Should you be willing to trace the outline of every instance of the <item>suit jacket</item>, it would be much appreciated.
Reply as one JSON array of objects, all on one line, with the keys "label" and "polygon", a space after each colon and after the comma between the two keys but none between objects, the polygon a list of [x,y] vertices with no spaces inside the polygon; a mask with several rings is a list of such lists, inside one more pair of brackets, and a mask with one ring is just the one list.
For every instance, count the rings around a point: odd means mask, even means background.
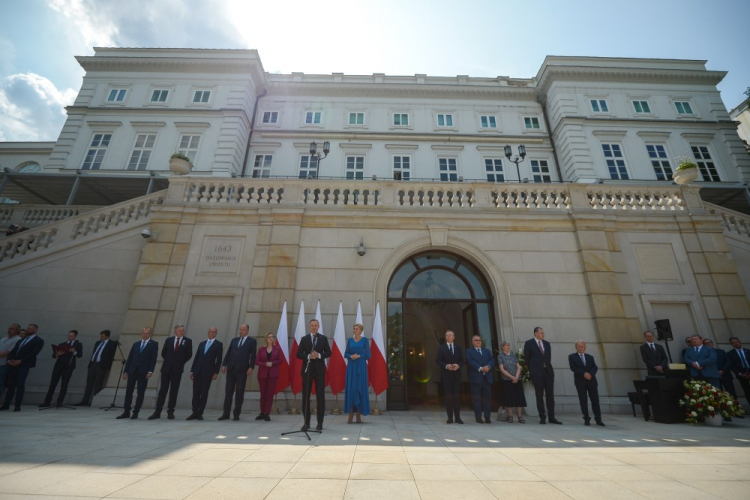
[{"label": "suit jacket", "polygon": [[[685,361],[688,366],[692,377],[717,378],[721,378],[716,363],[717,356],[716,351],[712,348],[702,346],[696,354],[695,348],[686,349],[685,356]],[[700,371],[692,366],[693,362],[697,362],[702,368]]]},{"label": "suit jacket", "polygon": [[[647,368],[648,375],[663,375],[667,373],[669,369],[669,361],[665,350],[661,345],[654,343],[655,349],[651,349],[647,343],[645,343],[640,346],[641,357]],[[664,370],[661,374],[655,370],[655,366],[661,366]]]},{"label": "suit jacket", "polygon": [[716,352],[717,356],[717,370],[723,371],[723,375],[720,375],[721,378],[728,381],[733,380],[728,353],[722,349],[714,348]]},{"label": "suit jacket", "polygon": [[200,343],[197,350],[191,366],[190,373],[196,377],[201,376],[210,378],[214,375],[219,373],[221,365],[223,352],[223,346],[221,342],[214,339],[207,353],[205,352],[206,340]]},{"label": "suit jacket", "polygon": [[185,364],[192,358],[193,353],[192,344],[192,340],[184,336],[176,352],[174,348],[176,336],[172,336],[165,340],[161,355],[164,361],[160,371],[165,374],[173,372],[183,374]]},{"label": "suit jacket", "polygon": [[[476,348],[471,348],[466,349],[465,357],[468,373],[468,379],[470,383],[481,383],[486,380],[491,384],[493,383],[493,369],[495,365],[495,361],[489,349],[481,349],[481,354],[477,352]],[[485,366],[489,366],[490,370],[487,372],[480,372],[478,369]]]},{"label": "suit jacket", "polygon": [[256,348],[257,344],[256,339],[246,336],[242,347],[238,347],[241,337],[236,337],[231,340],[222,364],[224,366],[231,370],[239,370],[246,371],[251,368],[255,367]]},{"label": "suit jacket", "polygon": [[[281,364],[282,358],[281,347],[274,345],[271,353],[269,356],[265,346],[261,346],[258,350],[256,358],[256,365],[258,368],[258,374],[257,372],[258,379],[272,378],[279,377],[279,365]],[[265,365],[269,360],[273,364],[270,368]]]},{"label": "suit jacket", "polygon": [[[460,346],[453,342],[453,354],[450,350],[447,343],[444,343],[439,346],[437,353],[436,362],[441,368],[441,376],[443,379],[447,377],[460,377],[460,368],[462,368],[464,364],[464,360],[463,351]],[[444,368],[449,364],[456,364],[460,367],[458,371],[451,371]]]},{"label": "suit jacket", "polygon": [[[727,354],[728,362],[729,366],[732,372],[739,377],[739,374],[747,372],[750,372],[750,368],[745,368],[742,363],[742,360],[736,349],[732,348]],[[750,349],[742,348],[742,352],[743,351],[748,364],[750,364]]]},{"label": "suit jacket", "polygon": [[553,377],[554,373],[551,363],[551,344],[545,340],[541,341],[545,350],[543,355],[539,348],[535,337],[526,341],[524,345],[524,356],[526,365],[529,369],[529,373],[532,378],[541,377],[545,371]]},{"label": "suit jacket", "polygon": [[56,366],[60,366],[62,367],[66,366],[71,369],[75,369],[76,365],[76,358],[82,358],[83,348],[82,343],[75,339],[72,347],[76,350],[73,353],[69,352],[58,357],[53,351],[52,357],[56,359]]},{"label": "suit jacket", "polygon": [[313,352],[313,344],[311,334],[307,334],[302,338],[298,347],[297,358],[303,361],[301,372],[302,376],[305,375],[308,363],[311,362],[311,372],[315,370],[320,373],[321,368],[325,374],[325,365],[324,360],[331,356],[331,351],[327,337],[321,334],[317,334],[317,338],[314,350],[321,355],[320,359],[308,361],[308,356]]},{"label": "suit jacket", "polygon": [[[114,359],[117,349],[118,342],[109,338],[103,349],[100,358],[100,367],[104,370],[110,369]],[[96,342],[87,367],[91,367],[94,362],[94,355],[103,341],[100,340]]]},{"label": "suit jacket", "polygon": [[[578,352],[569,355],[569,365],[574,374],[574,383],[577,385],[582,385],[589,384],[595,386],[599,386],[595,376],[598,370],[598,368],[592,355],[588,354],[584,354],[586,364],[583,363]],[[585,380],[584,373],[588,373],[592,376],[592,380]]]},{"label": "suit jacket", "polygon": [[158,342],[149,339],[143,350],[141,352],[141,340],[135,342],[131,348],[124,368],[124,372],[131,376],[145,375],[154,372],[156,363],[158,356]]},{"label": "suit jacket", "polygon": [[20,360],[21,364],[17,367],[27,367],[31,368],[36,366],[36,358],[43,348],[44,340],[37,335],[33,335],[35,336],[24,343],[25,339],[18,341],[7,357],[7,361],[14,360]]}]

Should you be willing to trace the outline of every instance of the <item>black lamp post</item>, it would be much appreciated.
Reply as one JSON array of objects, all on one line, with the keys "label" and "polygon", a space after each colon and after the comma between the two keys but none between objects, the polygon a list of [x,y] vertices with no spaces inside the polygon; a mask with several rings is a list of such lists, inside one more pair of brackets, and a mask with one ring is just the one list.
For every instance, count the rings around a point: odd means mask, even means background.
[{"label": "black lamp post", "polygon": [[316,170],[316,179],[319,178],[320,163],[322,159],[326,158],[330,151],[330,141],[324,141],[323,146],[323,152],[322,156],[317,150],[317,145],[314,141],[310,143],[310,147],[309,151],[311,156],[317,157]]},{"label": "black lamp post", "polygon": [[508,160],[516,165],[519,184],[521,181],[519,163],[523,162],[525,158],[526,154],[526,150],[524,145],[519,145],[518,150],[518,154],[515,158],[511,158],[512,156],[512,149],[510,145],[506,145],[504,149],[505,155]]}]

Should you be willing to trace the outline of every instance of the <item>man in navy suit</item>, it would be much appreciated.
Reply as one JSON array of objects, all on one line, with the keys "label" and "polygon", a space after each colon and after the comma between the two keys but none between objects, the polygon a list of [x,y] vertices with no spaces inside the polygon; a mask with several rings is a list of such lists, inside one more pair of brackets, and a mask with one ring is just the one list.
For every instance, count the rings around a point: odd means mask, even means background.
[{"label": "man in navy suit", "polygon": [[148,417],[148,421],[160,418],[163,407],[167,397],[167,392],[169,392],[169,399],[167,413],[167,419],[174,419],[174,412],[178,393],[185,365],[192,356],[192,340],[184,336],[185,330],[184,325],[178,325],[174,327],[174,336],[167,339],[164,344],[161,355],[164,360],[160,371],[161,373],[160,388],[154,413]]},{"label": "man in navy suit", "polygon": [[462,376],[461,370],[464,360],[463,353],[461,347],[455,344],[455,333],[449,330],[445,334],[445,342],[438,347],[436,362],[441,367],[441,377],[443,385],[448,424],[455,422],[459,424],[464,424],[460,417],[460,396]]},{"label": "man in navy suit", "polygon": [[248,337],[249,327],[246,323],[239,328],[239,337],[235,337],[230,343],[222,365],[222,373],[227,374],[223,413],[217,420],[226,420],[230,418],[233,395],[235,400],[235,404],[233,420],[238,421],[244,399],[245,388],[247,379],[252,373],[255,365],[256,349],[256,340]]},{"label": "man in navy suit", "polygon": [[719,371],[721,388],[731,394],[734,399],[737,399],[737,393],[734,386],[732,372],[730,368],[730,361],[727,352],[722,349],[715,348],[712,339],[703,339],[703,345],[715,350],[717,357],[716,367]]},{"label": "man in navy suit", "polygon": [[[116,418],[121,419],[129,418],[133,419],[137,419],[144,398],[148,380],[153,374],[158,356],[158,342],[151,340],[152,328],[144,327],[141,333],[141,340],[134,343],[131,349],[126,362],[122,378],[127,381],[126,391],[124,403],[124,412]],[[131,408],[133,393],[137,383],[137,396],[135,405],[131,416]]]},{"label": "man in navy suit", "polygon": [[89,362],[87,368],[87,375],[86,384],[83,397],[75,406],[91,406],[91,398],[100,391],[103,385],[105,377],[112,365],[117,350],[118,342],[109,338],[111,334],[110,330],[104,330],[100,332],[100,340],[96,342]]},{"label": "man in navy suit", "polygon": [[223,351],[223,346],[220,341],[215,340],[218,332],[217,327],[210,327],[207,334],[207,340],[200,343],[196,352],[190,371],[190,378],[193,383],[192,414],[185,420],[203,420],[203,414],[207,401],[208,394],[212,380],[216,380],[221,366]]},{"label": "man in navy suit", "polygon": [[76,358],[82,357],[83,348],[82,343],[76,340],[78,334],[78,330],[70,330],[67,335],[67,341],[63,344],[57,346],[63,348],[53,351],[52,357],[56,359],[52,374],[49,388],[44,401],[39,407],[50,407],[53,395],[59,381],[62,379],[61,389],[57,399],[56,406],[61,408],[67,391],[69,381],[76,366]]},{"label": "man in navy suit", "polygon": [[697,334],[692,337],[693,346],[685,350],[684,361],[689,368],[691,377],[694,379],[703,380],[720,389],[720,375],[716,364],[717,360],[716,351],[712,348],[703,346],[703,340],[701,336]]},{"label": "man in navy suit", "polygon": [[[492,370],[495,365],[491,350],[482,348],[482,338],[478,335],[474,335],[472,338],[473,347],[466,350],[465,356],[472,399],[472,405],[474,410],[476,423],[491,423],[491,390],[493,382],[493,375]],[[484,422],[482,420],[482,414],[484,417]]]},{"label": "man in navy suit", "polygon": [[750,350],[743,348],[740,340],[736,337],[731,337],[729,341],[733,348],[728,354],[729,366],[734,373],[740,383],[747,401],[750,403]]},{"label": "man in navy suit", "polygon": [[575,343],[576,353],[569,354],[569,365],[574,374],[574,381],[577,391],[585,425],[590,426],[590,418],[587,397],[591,400],[591,404],[594,415],[595,421],[598,426],[605,426],[602,420],[598,392],[598,383],[595,376],[598,370],[597,366],[594,359],[590,354],[586,354],[586,345],[584,341],[580,340]]},{"label": "man in navy suit", "polygon": [[[529,370],[530,377],[535,389],[537,406],[540,418],[540,424],[546,424],[547,414],[549,415],[549,422],[555,424],[563,424],[555,416],[554,385],[554,372],[551,363],[551,344],[544,340],[545,332],[541,327],[535,327],[534,332],[534,338],[527,340],[524,345],[524,358]],[[546,398],[546,414],[544,402]]]},{"label": "man in navy suit", "polygon": [[7,357],[7,361],[8,371],[6,377],[6,386],[7,390],[5,400],[0,410],[8,410],[15,394],[15,400],[14,411],[20,411],[25,391],[25,383],[29,373],[30,369],[36,366],[36,358],[43,348],[44,340],[37,335],[38,327],[36,324],[29,324],[27,328],[27,336],[22,340],[17,342]]},{"label": "man in navy suit", "polygon": [[314,382],[316,390],[317,412],[317,422],[316,431],[322,431],[325,412],[325,380],[326,370],[325,359],[331,357],[331,351],[327,337],[318,333],[320,326],[318,319],[312,319],[309,323],[310,333],[301,338],[296,357],[302,361],[302,376],[303,380],[302,405],[304,424],[300,430],[307,431],[310,426],[311,416],[310,395]]}]

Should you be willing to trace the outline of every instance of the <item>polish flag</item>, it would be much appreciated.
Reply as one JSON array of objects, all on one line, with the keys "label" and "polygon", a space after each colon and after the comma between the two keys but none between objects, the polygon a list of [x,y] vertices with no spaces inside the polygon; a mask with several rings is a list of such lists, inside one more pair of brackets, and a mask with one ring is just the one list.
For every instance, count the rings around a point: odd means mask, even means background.
[{"label": "polish flag", "polygon": [[285,300],[283,307],[280,321],[276,336],[276,340],[275,343],[281,348],[282,354],[282,361],[279,367],[279,378],[278,378],[274,394],[277,394],[290,386],[290,366],[292,366],[289,361],[288,336],[287,313],[287,304]]},{"label": "polish flag", "polygon": [[[315,318],[318,322],[320,327],[317,334],[325,335],[323,327],[321,311],[320,306],[320,300],[318,300],[317,305],[316,311]],[[328,370],[326,370],[325,379],[325,387],[329,386],[329,375]],[[316,394],[316,387],[313,382],[311,394]],[[326,367],[328,367],[329,361],[330,358],[326,358],[325,360]]]},{"label": "polish flag", "polygon": [[290,356],[290,364],[289,368],[290,372],[291,387],[294,395],[298,394],[302,389],[302,377],[301,373],[302,365],[302,360],[297,359],[297,353],[300,342],[302,338],[306,333],[304,302],[302,300],[296,326],[294,339]]},{"label": "polish flag", "polygon": [[384,341],[380,311],[380,305],[378,301],[376,308],[372,335],[371,348],[371,357],[368,364],[368,375],[369,381],[376,395],[380,394],[388,388],[388,373],[385,355]]},{"label": "polish flag", "polygon": [[364,325],[362,316],[361,305],[361,301],[358,301],[357,311],[355,323],[362,325]]},{"label": "polish flag", "polygon": [[346,347],[345,330],[342,305],[340,301],[333,342],[332,351],[328,372],[331,391],[335,396],[345,388],[346,371],[347,361],[344,356]]}]

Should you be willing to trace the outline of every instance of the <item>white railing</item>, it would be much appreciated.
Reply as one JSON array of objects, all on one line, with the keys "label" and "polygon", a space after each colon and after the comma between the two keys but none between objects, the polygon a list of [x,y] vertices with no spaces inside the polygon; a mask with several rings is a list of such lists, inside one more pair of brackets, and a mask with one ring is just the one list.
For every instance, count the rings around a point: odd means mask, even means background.
[{"label": "white railing", "polygon": [[21,204],[17,205],[4,205],[0,206],[0,227],[6,227],[13,223],[27,228],[32,228],[52,223],[95,210],[102,207],[90,206],[66,206],[44,205],[28,205]]},{"label": "white railing", "polygon": [[629,186],[607,185],[595,185],[587,188],[590,206],[594,209],[601,210],[638,210],[683,211],[685,207],[681,188],[672,186],[666,187]]},{"label": "white railing", "polygon": [[722,219],[722,223],[724,227],[725,233],[750,239],[750,216],[737,212],[709,203],[703,202],[708,213],[719,215]]}]

